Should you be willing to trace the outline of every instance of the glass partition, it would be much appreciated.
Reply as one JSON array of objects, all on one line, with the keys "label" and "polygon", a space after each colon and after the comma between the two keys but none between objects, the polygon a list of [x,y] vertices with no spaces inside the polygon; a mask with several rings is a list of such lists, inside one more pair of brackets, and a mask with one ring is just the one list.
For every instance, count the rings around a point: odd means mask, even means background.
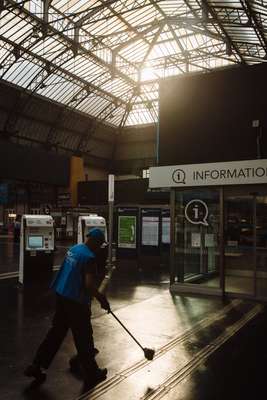
[{"label": "glass partition", "polygon": [[225,289],[225,293],[239,293],[251,296],[254,296],[255,285],[254,281],[255,275],[255,257],[254,234],[254,197],[245,195],[226,195],[224,201],[225,216],[224,227],[224,251]]},{"label": "glass partition", "polygon": [[174,228],[175,234],[174,265],[175,281],[182,283],[192,283],[214,287],[220,287],[219,270],[219,263],[220,259],[219,254],[220,196],[219,190],[199,189],[192,190],[176,191],[175,196],[175,207]]}]

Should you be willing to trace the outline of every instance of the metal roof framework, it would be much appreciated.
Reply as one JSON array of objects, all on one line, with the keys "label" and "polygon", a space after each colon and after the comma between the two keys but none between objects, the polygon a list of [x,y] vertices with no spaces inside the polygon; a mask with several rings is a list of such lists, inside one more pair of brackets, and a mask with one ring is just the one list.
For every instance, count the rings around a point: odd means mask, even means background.
[{"label": "metal roof framework", "polygon": [[[22,96],[18,99],[13,112],[7,120],[5,129],[12,131],[17,117],[27,105],[33,93],[47,97],[62,104],[67,108],[76,109],[91,116],[96,121],[105,122],[119,129],[125,126],[153,123],[157,121],[159,80],[172,76],[197,71],[207,71],[233,64],[252,64],[267,61],[267,0],[243,0],[227,1],[213,0],[43,0],[0,0],[0,79],[6,80],[22,87],[27,95],[26,99]],[[54,133],[52,129],[48,140],[52,140]],[[89,130],[96,124],[91,124]]]}]

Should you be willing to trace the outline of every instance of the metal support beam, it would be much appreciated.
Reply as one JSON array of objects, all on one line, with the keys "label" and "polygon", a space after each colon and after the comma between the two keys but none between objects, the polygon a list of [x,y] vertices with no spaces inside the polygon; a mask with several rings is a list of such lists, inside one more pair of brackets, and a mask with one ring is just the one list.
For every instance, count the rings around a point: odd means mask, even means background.
[{"label": "metal support beam", "polygon": [[83,153],[85,151],[90,139],[91,139],[99,126],[114,112],[119,105],[120,104],[114,103],[110,103],[110,104],[103,108],[97,115],[94,119],[92,119],[85,131],[80,136],[80,140],[79,140],[77,148],[76,147],[77,152]]},{"label": "metal support beam", "polygon": [[[124,102],[124,101],[108,92],[81,78],[66,70],[60,65],[55,64],[54,61],[49,63],[52,72],[58,71],[64,76],[68,77],[69,79],[77,82],[78,84],[92,88],[92,90],[106,98],[110,99],[112,101],[117,100],[115,101],[120,101]],[[31,51],[21,46],[19,47],[23,54],[26,54],[42,64],[45,68],[48,64],[47,60],[43,57],[34,53]],[[16,43],[12,41],[1,35],[0,36],[0,41],[1,41],[14,47]],[[61,54],[66,56],[66,50]],[[0,79],[4,78],[2,76]],[[68,49],[71,50],[73,49]]]},{"label": "metal support beam", "polygon": [[[86,48],[80,43],[78,43],[73,39],[56,29],[50,24],[46,24],[47,32],[50,36],[58,36],[65,44],[66,48],[76,48],[77,45],[77,51],[81,54],[88,57],[99,65],[103,66],[106,69],[110,71],[111,67],[109,63],[105,61]],[[18,11],[19,11],[20,15],[24,13],[26,17],[30,17],[33,22],[37,22],[40,26],[44,26],[44,19],[39,18],[28,10],[23,7],[19,7]],[[120,78],[124,80],[132,86],[136,86],[136,82],[116,68],[116,73]],[[12,5],[14,9],[17,9],[17,3],[13,0],[5,0],[8,4]]]},{"label": "metal support beam", "polygon": [[[207,0],[200,0],[202,1],[197,0],[198,4],[205,7],[205,12],[208,12],[212,17],[220,29],[223,34],[225,38],[225,41],[230,44],[232,48],[238,56],[242,63],[244,64],[246,63],[244,58],[238,48],[232,40],[228,33],[227,32],[224,27],[213,8],[209,3]],[[214,23],[214,27],[217,29],[216,25]]]},{"label": "metal support beam", "polygon": [[[110,6],[114,3],[118,2],[118,0],[110,0],[106,1],[103,1],[102,4],[98,5],[92,9],[91,7],[86,10],[81,13],[84,13],[85,11],[85,16],[84,14],[75,24],[75,29],[78,29],[79,32],[79,30],[86,22],[86,21],[90,20],[90,18],[100,11]],[[88,9],[88,13],[86,13],[86,12]]]},{"label": "metal support beam", "polygon": [[153,31],[153,30],[158,31],[158,29],[165,25],[165,21],[163,18],[162,20],[155,22],[157,21],[153,21],[150,26],[140,32],[138,32],[135,36],[115,47],[113,51],[116,53],[118,53],[124,48],[137,41],[141,39],[143,39],[144,35],[145,35]]},{"label": "metal support beam", "polygon": [[[43,85],[45,81],[51,74],[61,70],[61,67],[65,62],[73,57],[71,50],[69,50],[69,56],[65,51],[59,54],[58,58],[61,59],[62,55],[62,60],[59,65],[49,64],[49,68],[47,68],[47,61],[38,56],[38,58],[43,64],[45,68],[41,69],[40,72],[35,75],[26,88],[24,88],[23,92],[27,96],[22,96],[18,98],[15,104],[13,110],[9,114],[4,126],[4,131],[8,134],[12,134],[16,129],[16,125],[19,118],[21,114],[31,100],[34,93]],[[105,96],[113,102],[116,101],[120,101],[119,99],[110,95],[110,94],[87,82],[84,82],[81,92],[86,89],[90,88],[92,92],[104,92]],[[49,137],[50,142],[52,137],[56,136],[54,131]],[[36,57],[36,55],[32,55],[31,52],[25,51],[25,52],[30,54],[31,56]],[[0,36],[0,40],[7,40]],[[68,107],[69,103],[65,106]],[[32,92],[28,92],[29,89]],[[87,91],[87,97],[88,95],[88,89]],[[57,130],[57,127],[54,128]]]},{"label": "metal support beam", "polygon": [[117,133],[114,139],[112,151],[111,156],[110,165],[110,169],[111,171],[114,169],[115,161],[116,147],[117,149],[118,140],[121,135],[122,131],[123,128],[130,112],[131,111],[133,99],[137,96],[137,91],[135,90],[133,90],[129,98],[128,104],[126,105],[123,116],[117,129]]},{"label": "metal support beam", "polygon": [[251,4],[250,5],[251,2],[247,0],[241,0],[241,2],[245,10],[248,17],[253,23],[252,25],[257,36],[261,44],[265,51],[265,55],[267,55],[267,38],[266,40],[264,29],[258,20],[257,15],[254,11]]}]

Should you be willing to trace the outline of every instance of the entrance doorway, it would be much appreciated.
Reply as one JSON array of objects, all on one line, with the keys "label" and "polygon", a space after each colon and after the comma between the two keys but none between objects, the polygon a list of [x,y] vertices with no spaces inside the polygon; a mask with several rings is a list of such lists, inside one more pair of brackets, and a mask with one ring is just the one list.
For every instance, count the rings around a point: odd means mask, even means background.
[{"label": "entrance doorway", "polygon": [[171,257],[172,263],[171,280],[180,290],[195,293],[222,294],[267,300],[267,185],[248,185],[219,188],[204,188],[180,190],[174,190],[172,200],[172,236]]},{"label": "entrance doorway", "polygon": [[175,196],[174,238],[175,244],[173,251],[174,267],[173,269],[175,282],[193,286],[203,286],[214,289],[220,289],[220,223],[220,191],[216,189],[197,189],[191,190],[176,191]]}]

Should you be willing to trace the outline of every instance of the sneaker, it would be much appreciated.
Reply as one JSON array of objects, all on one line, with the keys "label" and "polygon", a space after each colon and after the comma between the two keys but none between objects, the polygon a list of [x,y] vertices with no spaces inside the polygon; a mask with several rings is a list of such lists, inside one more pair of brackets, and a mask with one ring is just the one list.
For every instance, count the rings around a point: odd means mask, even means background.
[{"label": "sneaker", "polygon": [[98,368],[88,377],[84,383],[86,390],[90,390],[91,389],[101,382],[105,380],[107,377],[107,370],[106,368],[102,369]]},{"label": "sneaker", "polygon": [[33,378],[39,383],[43,383],[46,379],[46,375],[41,369],[38,365],[32,364],[25,369],[24,374],[25,376]]}]

